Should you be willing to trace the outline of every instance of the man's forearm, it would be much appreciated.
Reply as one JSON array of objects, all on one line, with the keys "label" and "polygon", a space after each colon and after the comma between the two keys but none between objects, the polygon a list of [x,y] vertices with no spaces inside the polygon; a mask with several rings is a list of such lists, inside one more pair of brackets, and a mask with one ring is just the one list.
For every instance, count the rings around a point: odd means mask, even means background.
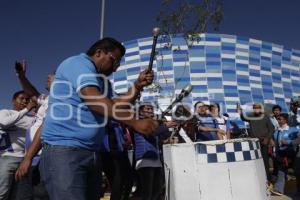
[{"label": "man's forearm", "polygon": [[4,110],[0,112],[0,128],[5,129],[11,126],[12,126],[18,121],[27,113],[29,112],[29,109],[25,108],[24,109],[18,112],[15,112]]},{"label": "man's forearm", "polygon": [[217,131],[220,129],[216,128],[213,128],[201,126],[198,126],[198,130],[205,132]]},{"label": "man's forearm", "polygon": [[123,94],[119,97],[115,99],[114,98],[114,102],[119,103],[132,103],[136,100],[139,95],[141,90],[142,90],[142,86],[139,86],[139,85],[136,81],[132,87],[131,87],[127,93]]},{"label": "man's forearm", "polygon": [[36,156],[39,151],[40,151],[42,147],[41,142],[41,137],[42,125],[41,125],[36,132],[32,143],[26,154],[24,159],[28,159],[32,160],[34,156]]},{"label": "man's forearm", "polygon": [[[94,112],[103,116],[110,118],[112,118],[127,125],[132,126],[134,115],[134,113],[127,110],[121,109],[119,108],[117,103],[108,98],[104,97],[100,98],[85,98],[84,100],[87,106]],[[86,87],[81,90],[81,92],[84,96],[89,97],[99,97],[102,95],[101,94],[97,87]]]},{"label": "man's forearm", "polygon": [[23,89],[25,93],[31,97],[34,96],[38,97],[41,94],[38,91],[30,82],[26,77],[25,75],[20,75],[19,78],[19,80]]}]

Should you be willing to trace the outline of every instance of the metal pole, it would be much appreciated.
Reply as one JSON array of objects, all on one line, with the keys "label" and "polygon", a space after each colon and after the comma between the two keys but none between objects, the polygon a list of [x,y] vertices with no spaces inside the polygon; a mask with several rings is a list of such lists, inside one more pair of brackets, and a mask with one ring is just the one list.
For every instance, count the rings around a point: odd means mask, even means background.
[{"label": "metal pole", "polygon": [[105,9],[105,0],[100,0],[102,1],[101,12],[101,19],[100,34],[100,39],[104,38],[103,37],[104,27],[104,23]]}]

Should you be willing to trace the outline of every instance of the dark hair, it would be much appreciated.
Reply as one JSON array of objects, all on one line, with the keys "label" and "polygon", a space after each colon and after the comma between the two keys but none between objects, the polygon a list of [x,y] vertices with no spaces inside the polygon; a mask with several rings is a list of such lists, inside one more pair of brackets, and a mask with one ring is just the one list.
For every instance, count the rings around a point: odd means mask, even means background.
[{"label": "dark hair", "polygon": [[154,110],[154,105],[150,102],[143,102],[143,103],[139,105],[138,110],[139,108],[139,111],[143,110],[146,106],[151,106]]},{"label": "dark hair", "polygon": [[183,106],[185,105],[178,105],[175,111],[175,116],[179,117],[182,116],[186,117],[190,117],[192,114],[189,109],[190,108]]},{"label": "dark hair", "polygon": [[209,105],[209,109],[211,112],[212,107],[217,107],[218,108],[218,112],[220,112],[220,107],[218,103],[211,103],[213,104]]},{"label": "dark hair", "polygon": [[279,109],[281,112],[282,110],[281,106],[277,105],[275,105],[272,107],[272,111],[276,110],[274,109]]},{"label": "dark hair", "polygon": [[21,91],[18,91],[13,94],[13,96],[12,100],[15,100],[20,94],[24,94],[25,93],[22,89]]},{"label": "dark hair", "polygon": [[227,113],[225,113],[222,115],[229,118],[229,114]]},{"label": "dark hair", "polygon": [[282,117],[288,122],[289,116],[287,113],[282,113],[280,114],[279,114],[277,118]]},{"label": "dark hair", "polygon": [[121,56],[124,56],[125,52],[126,51],[124,46],[119,42],[116,40],[112,38],[107,37],[100,40],[99,40],[95,43],[87,50],[86,54],[90,56],[93,56],[99,48],[105,51],[110,52],[114,51],[115,49],[119,49],[121,52]]},{"label": "dark hair", "polygon": [[255,103],[251,106],[254,108],[255,107],[260,107],[262,110],[262,105],[259,103]]},{"label": "dark hair", "polygon": [[194,104],[194,109],[196,109],[198,104],[203,103],[201,104],[205,104],[201,101],[199,101]]}]

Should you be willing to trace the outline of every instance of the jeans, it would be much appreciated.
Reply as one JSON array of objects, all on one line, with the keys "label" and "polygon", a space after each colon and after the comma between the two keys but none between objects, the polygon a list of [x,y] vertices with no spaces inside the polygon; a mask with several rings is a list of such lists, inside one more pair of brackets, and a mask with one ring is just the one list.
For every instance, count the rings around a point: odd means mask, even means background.
[{"label": "jeans", "polygon": [[282,194],[284,194],[284,189],[286,178],[286,173],[280,170],[278,172],[277,179],[276,183],[274,185],[274,189]]},{"label": "jeans", "polygon": [[28,173],[28,177],[30,180],[30,184],[31,188],[28,188],[29,193],[31,189],[31,191],[33,195],[33,200],[49,200],[48,194],[45,187],[44,183],[41,181],[40,180],[40,175],[38,165],[36,166],[31,166],[31,167]]},{"label": "jeans", "polygon": [[15,182],[14,176],[17,169],[20,163],[23,159],[24,158],[8,156],[2,156],[4,157],[0,157],[0,200],[8,200],[6,199],[15,200],[30,200],[33,198],[31,192],[28,192],[29,183],[29,179],[26,177],[20,181],[19,182]]},{"label": "jeans", "polygon": [[284,192],[284,188],[287,174],[289,166],[289,161],[293,162],[295,158],[295,152],[293,151],[277,151],[276,154],[277,154],[275,159],[276,159],[277,164],[278,168],[278,172],[277,179],[276,183],[274,185],[274,189],[278,191],[283,194]]},{"label": "jeans", "polygon": [[40,163],[41,180],[44,182],[50,198],[50,200],[100,200],[101,169],[99,153],[83,149],[73,147],[52,145],[44,144],[43,147]]}]

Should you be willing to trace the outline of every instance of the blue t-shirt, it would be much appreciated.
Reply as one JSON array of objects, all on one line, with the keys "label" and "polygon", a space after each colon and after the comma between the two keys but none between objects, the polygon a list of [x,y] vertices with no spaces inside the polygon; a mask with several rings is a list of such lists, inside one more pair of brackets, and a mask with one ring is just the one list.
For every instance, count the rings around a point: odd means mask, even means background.
[{"label": "blue t-shirt", "polygon": [[112,90],[108,80],[97,73],[95,66],[90,57],[85,54],[79,54],[81,55],[71,57],[63,61],[59,66],[56,72],[55,79],[52,85],[49,98],[48,112],[45,120],[41,138],[43,143],[47,143],[53,145],[61,145],[82,148],[92,150],[99,150],[105,128],[106,121],[104,117],[91,111],[80,97],[81,95],[80,90],[87,86],[97,86],[103,95],[110,98],[112,95]]},{"label": "blue t-shirt", "polygon": [[[288,126],[284,128],[280,128],[279,126],[279,129],[275,131],[274,135],[273,133],[273,138],[275,142],[275,145],[276,151],[287,151],[289,150],[294,151],[294,147],[293,140],[296,140],[294,139],[298,138],[299,129],[295,127],[290,127]],[[280,141],[283,140],[287,141],[288,144],[281,144]]]},{"label": "blue t-shirt", "polygon": [[[196,115],[198,121],[198,125],[205,127],[214,128],[219,128],[218,123],[211,115],[203,115],[205,116]],[[215,131],[206,132],[198,131],[196,135],[196,141],[204,141],[217,140],[218,138],[217,136],[217,132]]]}]

